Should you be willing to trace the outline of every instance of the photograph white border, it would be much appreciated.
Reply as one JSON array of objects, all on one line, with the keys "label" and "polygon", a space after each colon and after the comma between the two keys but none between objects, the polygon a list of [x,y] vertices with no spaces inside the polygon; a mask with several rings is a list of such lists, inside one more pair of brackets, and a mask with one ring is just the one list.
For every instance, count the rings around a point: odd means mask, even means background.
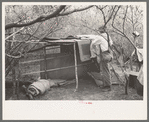
[{"label": "photograph white border", "polygon": [[[3,71],[2,75],[3,79],[2,84],[3,84],[2,93],[2,108],[3,106],[2,113],[2,119],[5,120],[147,120],[147,34],[146,36],[147,28],[147,3],[145,2],[78,2],[80,3],[74,2],[40,2],[3,2],[2,5],[2,60],[2,71]],[[144,93],[143,100],[113,100],[107,101],[109,100],[95,101],[78,101],[80,100],[72,101],[58,101],[50,100],[34,101],[12,100],[6,101],[5,98],[5,5],[11,5],[9,4],[18,5],[52,5],[82,5],[80,4],[86,5],[90,4],[95,5],[99,4],[106,5],[126,5],[130,4],[135,5],[143,5],[144,10],[143,31],[144,33],[143,40],[144,46],[143,44],[144,52],[144,59],[143,63],[144,67]],[[84,104],[87,102],[92,102],[92,104]]]}]

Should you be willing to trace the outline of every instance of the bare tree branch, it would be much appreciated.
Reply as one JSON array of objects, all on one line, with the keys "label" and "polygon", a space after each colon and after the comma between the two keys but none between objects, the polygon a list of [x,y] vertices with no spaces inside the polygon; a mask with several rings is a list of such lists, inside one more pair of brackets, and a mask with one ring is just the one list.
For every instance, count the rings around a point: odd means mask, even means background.
[{"label": "bare tree branch", "polygon": [[103,9],[107,7],[107,6],[106,4],[105,6],[100,9]]},{"label": "bare tree branch", "polygon": [[[49,27],[49,28],[44,31],[45,34],[41,37],[39,38],[39,42],[43,40],[43,38],[47,36],[52,32],[53,28],[50,28],[54,26],[53,25],[57,22],[57,18]],[[23,53],[22,51],[23,55],[25,53],[26,54],[40,43],[36,43],[35,45],[26,51],[27,50],[25,50],[27,46],[25,47],[24,48]]]},{"label": "bare tree branch", "polygon": [[60,16],[64,16],[77,12],[86,10],[94,6],[95,5],[88,6],[84,8],[78,9],[73,10],[68,12],[61,12],[65,9],[66,5],[61,5],[56,11],[49,15],[45,16],[41,16],[37,18],[36,19],[26,23],[11,23],[6,25],[5,28],[6,29],[8,29],[14,27],[19,27],[28,26],[34,24],[38,22],[41,22],[52,18]]},{"label": "bare tree branch", "polygon": [[120,30],[114,26],[114,21],[118,12],[121,7],[122,6],[119,6],[115,13],[114,18],[113,16],[112,26],[113,28],[123,35],[123,37],[124,37],[132,44],[135,49],[136,49],[136,47],[132,41],[127,37],[129,36],[125,36],[127,35]]},{"label": "bare tree branch", "polygon": [[[60,30],[62,28],[55,30],[52,29],[54,28],[50,28],[56,23],[54,22],[58,22],[56,20],[50,25],[52,26],[48,26],[50,27],[44,32],[47,32],[43,35],[45,36],[42,36],[39,40],[39,42],[42,41],[43,38],[53,32]],[[38,46],[36,45],[40,43],[37,43],[27,51],[25,51],[25,50],[28,45],[25,46],[22,52],[22,54],[26,54],[36,46]],[[11,55],[7,54],[6,53],[7,56],[13,59],[14,58],[21,58],[23,56],[25,55],[15,56],[16,54]],[[37,31],[42,23],[38,25],[38,26],[32,35],[30,35],[30,38],[29,36],[28,41]],[[21,45],[20,44],[26,43],[27,40],[25,41],[20,43],[19,45],[21,48]],[[49,32],[49,30],[50,30],[50,31]],[[15,47],[15,49],[16,49],[16,48]],[[13,50],[13,52],[14,52],[14,51]],[[11,60],[11,62],[12,62],[12,61]]]},{"label": "bare tree branch", "polygon": [[18,59],[22,57],[22,54],[21,54],[18,56],[13,56],[5,53],[5,55],[11,58],[13,58]]},{"label": "bare tree branch", "polygon": [[115,5],[108,19],[105,24],[105,27],[110,20],[111,20],[114,13],[114,11],[116,7]]},{"label": "bare tree branch", "polygon": [[101,11],[103,16],[104,24],[106,23],[106,19],[105,14],[103,10],[103,8],[101,8],[98,6],[95,7],[97,8]]},{"label": "bare tree branch", "polygon": [[[6,56],[10,57],[8,58],[13,58],[11,60],[6,62],[6,69],[10,64],[11,66],[11,61],[12,63],[13,59],[16,59],[17,57],[17,59],[22,57],[22,55],[18,56],[15,56],[15,52],[18,52],[21,47],[22,49],[22,45],[28,40],[35,34],[42,23],[40,24],[39,25],[36,29],[32,35],[29,35],[29,38],[26,40],[22,42],[21,42],[10,50],[10,52],[9,50],[10,54],[6,54],[5,52]],[[27,47],[27,46],[26,45],[26,47]],[[25,51],[25,48],[24,49]],[[12,56],[12,54],[13,54],[13,55]]]},{"label": "bare tree branch", "polygon": [[114,30],[113,31],[113,32],[118,34],[124,37],[124,35]]},{"label": "bare tree branch", "polygon": [[9,36],[4,39],[6,40],[13,36],[25,28],[23,26],[21,29],[15,32]]},{"label": "bare tree branch", "polygon": [[125,22],[127,13],[128,7],[128,5],[127,5],[124,17],[123,24],[123,32],[124,34]]},{"label": "bare tree branch", "polygon": [[134,7],[130,6],[131,10],[131,18],[132,22],[131,20],[133,29],[134,32],[134,21],[133,14],[134,16],[133,12],[133,8]]},{"label": "bare tree branch", "polygon": [[59,16],[64,16],[77,12],[83,11],[88,9],[94,6],[95,5],[90,5],[92,6],[88,6],[84,8],[78,9],[77,9],[70,11],[59,14]]},{"label": "bare tree branch", "polygon": [[101,8],[98,6],[95,7],[98,8],[102,13],[104,22],[104,26],[106,26],[110,20],[111,20],[114,13],[115,8],[116,10],[116,6],[115,4],[114,9],[113,7],[110,15],[106,21],[106,17],[105,14],[103,10],[103,9],[107,7],[108,6],[103,6],[105,7]]},{"label": "bare tree branch", "polygon": [[19,27],[28,26],[34,24],[38,22],[41,22],[52,18],[57,17],[62,10],[67,6],[63,5],[59,7],[56,11],[49,15],[45,16],[41,16],[34,20],[30,22],[21,24],[15,23],[11,23],[6,25],[5,28],[6,29],[8,29],[14,27]]}]

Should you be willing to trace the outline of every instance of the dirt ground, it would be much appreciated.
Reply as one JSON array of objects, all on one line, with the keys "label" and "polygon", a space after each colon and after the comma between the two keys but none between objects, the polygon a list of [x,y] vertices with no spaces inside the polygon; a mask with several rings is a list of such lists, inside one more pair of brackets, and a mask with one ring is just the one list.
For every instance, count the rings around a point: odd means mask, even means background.
[{"label": "dirt ground", "polygon": [[[143,97],[137,94],[136,90],[132,88],[129,87],[128,90],[128,95],[125,95],[125,90],[124,86],[118,84],[120,83],[112,71],[111,72],[111,82],[115,84],[115,83],[118,85],[112,85],[112,90],[107,92],[103,92],[96,84],[95,82],[91,77],[87,76],[83,78],[79,78],[79,84],[78,91],[76,92],[74,92],[75,88],[75,83],[64,86],[54,87],[49,90],[42,95],[37,96],[36,95],[35,100],[143,100]],[[16,96],[12,96],[12,86],[5,89],[5,99],[8,100],[16,100],[17,98]],[[123,73],[118,65],[115,62],[112,64],[115,70],[123,80],[124,77],[122,75]],[[21,86],[20,88],[19,93],[19,100],[28,100],[28,98],[25,93],[21,90]],[[35,68],[40,68],[36,66]],[[33,69],[32,67],[31,69]]]},{"label": "dirt ground", "polygon": [[[68,86],[64,86],[54,87],[50,89],[50,90],[46,92],[42,95],[37,96],[36,95],[35,100],[143,100],[143,97],[137,94],[136,90],[132,88],[129,88],[128,91],[128,95],[125,95],[125,90],[124,86],[118,85],[112,85],[112,90],[107,92],[103,92],[95,83],[90,77],[86,77],[86,78],[79,79],[79,88],[77,92],[74,92],[75,88],[75,83],[67,85]],[[6,100],[11,99],[16,99],[16,95],[15,97],[12,97],[12,88],[8,88],[7,90],[6,88]],[[28,98],[24,93],[20,91],[19,98],[19,100],[28,100]]]}]

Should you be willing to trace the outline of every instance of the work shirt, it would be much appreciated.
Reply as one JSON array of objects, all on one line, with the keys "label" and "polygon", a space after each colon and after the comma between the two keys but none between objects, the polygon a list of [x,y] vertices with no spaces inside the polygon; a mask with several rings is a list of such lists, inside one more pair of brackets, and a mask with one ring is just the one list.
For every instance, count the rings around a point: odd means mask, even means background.
[{"label": "work shirt", "polygon": [[[91,58],[94,58],[98,56],[96,55],[100,55],[100,47],[102,52],[108,51],[109,47],[108,49],[108,38],[106,33],[102,33],[101,35],[78,35],[78,37],[90,39],[91,40],[90,49],[91,54]],[[110,47],[113,43],[113,42],[110,36],[109,37],[109,41]]]}]

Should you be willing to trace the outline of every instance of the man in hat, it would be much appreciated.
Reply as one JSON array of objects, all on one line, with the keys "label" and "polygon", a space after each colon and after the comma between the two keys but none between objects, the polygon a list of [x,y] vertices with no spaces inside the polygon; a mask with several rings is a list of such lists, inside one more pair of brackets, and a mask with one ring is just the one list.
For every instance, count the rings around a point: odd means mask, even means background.
[{"label": "man in hat", "polygon": [[95,56],[98,63],[100,70],[100,74],[98,75],[100,75],[98,80],[103,82],[102,88],[101,85],[102,91],[110,91],[111,89],[111,76],[109,66],[109,62],[112,60],[113,56],[112,49],[111,51],[110,46],[112,46],[113,42],[111,38],[106,31],[106,27],[103,26],[99,28],[100,35],[95,38],[97,39],[92,40],[91,47],[91,58],[94,58],[95,61]]},{"label": "man in hat", "polygon": [[106,42],[108,46],[106,50],[103,51],[101,46],[100,49],[101,49],[100,56],[100,65],[99,63],[100,67],[100,70],[102,75],[100,76],[102,76],[102,80],[104,85],[103,86],[103,91],[110,91],[111,89],[111,76],[109,67],[109,63],[112,59],[113,58],[113,54],[111,48],[110,48],[113,44],[113,42],[111,38],[107,32],[107,28],[104,26],[103,26],[99,28],[100,35],[105,39],[105,44]]},{"label": "man in hat", "polygon": [[[99,28],[100,35],[79,35],[77,36],[83,38],[87,38],[91,40],[92,40],[90,46],[90,50],[91,56],[90,58],[92,59],[98,70],[98,71],[95,72],[97,73],[90,72],[91,75],[96,79],[95,81],[97,85],[101,87],[103,91],[110,91],[111,89],[111,78],[109,66],[108,66],[110,61],[112,60],[113,56],[112,52],[110,48],[111,45],[112,47],[113,42],[111,38],[106,31],[107,31],[105,26],[103,26]],[[95,77],[95,74],[98,74],[98,76],[96,75]]]}]

